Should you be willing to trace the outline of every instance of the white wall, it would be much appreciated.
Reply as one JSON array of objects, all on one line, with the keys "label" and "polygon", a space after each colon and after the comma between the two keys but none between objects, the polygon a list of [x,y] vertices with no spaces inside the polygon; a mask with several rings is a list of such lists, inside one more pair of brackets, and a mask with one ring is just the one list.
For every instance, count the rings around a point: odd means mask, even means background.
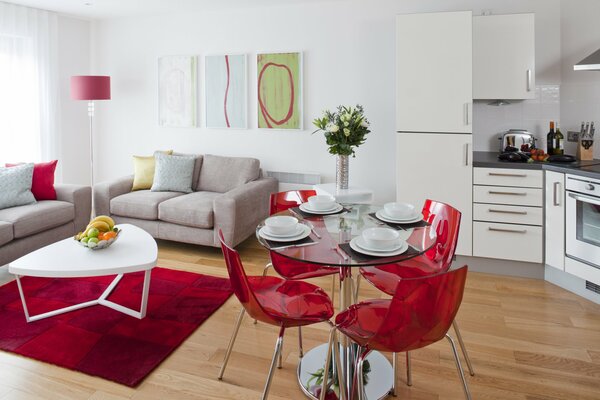
[{"label": "white wall", "polygon": [[[332,108],[340,104],[363,103],[373,131],[350,164],[350,184],[374,188],[377,203],[395,198],[394,109],[395,15],[401,13],[460,10],[473,10],[476,15],[486,8],[496,14],[526,12],[536,12],[536,70],[538,84],[555,84],[560,81],[560,60],[559,0],[460,0],[438,1],[353,0],[302,5],[239,9],[216,12],[176,14],[160,16],[103,20],[97,23],[92,35],[94,72],[112,75],[113,99],[97,105],[97,152],[96,173],[100,181],[132,173],[131,155],[150,154],[156,149],[174,149],[178,151],[258,157],[264,169],[303,172],[308,171],[321,173],[324,181],[334,181],[335,161],[328,153],[321,135],[311,135],[311,121],[325,108]],[[257,51],[276,51],[301,49],[304,53],[304,131],[269,131],[256,129],[255,64],[250,62],[250,129],[241,131],[159,128],[157,122],[157,58],[162,55],[243,52],[250,54],[252,60]],[[423,163],[427,163],[427,149],[409,149],[423,152]],[[201,85],[199,109],[203,108],[203,89]],[[200,112],[200,124],[204,124],[204,114]],[[204,73],[201,63],[199,77]]]},{"label": "white wall", "polygon": [[[561,94],[561,120],[564,127],[563,134],[568,130],[578,131],[582,121],[595,121],[595,125],[600,128],[600,71],[574,71],[572,66],[600,48],[600,29],[598,25],[598,17],[600,17],[600,2],[591,0],[571,0],[561,2],[561,26],[562,77]],[[594,147],[594,158],[600,158],[600,142],[597,141]],[[567,150],[574,154],[575,145],[568,142]],[[600,137],[600,131],[596,137]]]},{"label": "white wall", "polygon": [[90,21],[63,16],[58,16],[58,24],[59,91],[60,101],[60,115],[61,151],[59,162],[61,168],[62,176],[57,176],[57,181],[62,181],[68,183],[89,184],[89,152],[87,102],[75,101],[70,98],[70,76],[90,73]]}]

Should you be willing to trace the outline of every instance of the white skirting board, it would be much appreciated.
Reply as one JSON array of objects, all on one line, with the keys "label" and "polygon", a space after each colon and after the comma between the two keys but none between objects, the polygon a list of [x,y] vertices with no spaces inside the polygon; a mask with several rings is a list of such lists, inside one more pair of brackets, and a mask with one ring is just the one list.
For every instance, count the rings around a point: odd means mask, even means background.
[{"label": "white skirting board", "polygon": [[600,304],[600,295],[586,289],[586,281],[583,279],[550,266],[545,266],[545,280],[591,301],[597,304]]},{"label": "white skirting board", "polygon": [[455,261],[452,262],[453,267],[459,267],[465,265],[465,264],[469,266],[469,271],[478,272],[521,277],[540,279],[544,279],[544,265],[542,264],[517,261],[478,257],[461,256],[457,256]]}]

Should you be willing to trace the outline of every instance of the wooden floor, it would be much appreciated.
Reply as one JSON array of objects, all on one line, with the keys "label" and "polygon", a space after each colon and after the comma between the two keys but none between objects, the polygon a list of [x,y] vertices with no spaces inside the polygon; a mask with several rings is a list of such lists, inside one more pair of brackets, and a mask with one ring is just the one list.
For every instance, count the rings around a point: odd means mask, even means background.
[{"label": "wooden floor", "polygon": [[[522,400],[587,399],[600,399],[600,307],[544,281],[474,273],[469,274],[464,300],[457,319],[459,323],[477,375],[468,379],[474,399]],[[233,297],[189,338],[136,389],[131,388],[8,353],[0,352],[0,399],[90,399],[99,400],[136,399],[256,399],[260,398],[277,334],[277,328],[261,324],[253,325],[250,319],[244,320],[223,381],[219,382],[216,378],[240,305]],[[447,341],[443,341],[413,353],[413,387],[400,383],[399,399],[462,399],[463,395]],[[161,242],[159,246],[159,266],[221,276],[227,276],[220,249]],[[295,377],[298,353],[296,330],[289,330],[284,343],[284,367],[275,374],[270,399],[303,399]],[[259,274],[267,260],[267,253],[251,238],[239,248],[248,274]],[[326,340],[327,327],[322,324],[304,330],[305,350]],[[363,283],[360,297],[367,298],[378,297],[380,293]],[[331,279],[314,280],[329,291]]]}]

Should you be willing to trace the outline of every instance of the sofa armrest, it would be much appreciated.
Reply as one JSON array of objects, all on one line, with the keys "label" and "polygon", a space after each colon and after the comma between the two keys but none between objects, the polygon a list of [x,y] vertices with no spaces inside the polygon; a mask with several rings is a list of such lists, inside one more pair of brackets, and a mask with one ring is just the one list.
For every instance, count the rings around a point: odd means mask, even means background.
[{"label": "sofa armrest", "polygon": [[112,181],[102,182],[94,185],[93,193],[95,214],[98,215],[110,215],[110,203],[111,199],[126,193],[130,192],[133,186],[133,175],[123,177]]},{"label": "sofa armrest", "polygon": [[86,186],[70,184],[56,184],[55,188],[57,196],[57,200],[72,203],[74,206],[75,211],[74,220],[74,224],[75,232],[82,231],[86,226],[90,220],[92,204],[92,190],[90,186]]},{"label": "sofa armrest", "polygon": [[273,178],[262,178],[243,185],[232,190],[219,197],[214,200],[215,236],[215,246],[219,246],[219,241],[218,232],[220,228],[223,232],[225,240],[230,246],[235,246],[255,232],[256,227],[260,221],[268,216],[269,210],[269,200],[271,193],[277,192],[278,186],[278,181]]}]

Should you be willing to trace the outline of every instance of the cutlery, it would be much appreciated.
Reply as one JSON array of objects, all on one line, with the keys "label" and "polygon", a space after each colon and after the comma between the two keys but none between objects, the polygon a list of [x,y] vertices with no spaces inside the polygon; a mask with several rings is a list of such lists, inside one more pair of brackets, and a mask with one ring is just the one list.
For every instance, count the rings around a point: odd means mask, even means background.
[{"label": "cutlery", "polygon": [[335,250],[345,261],[349,259],[348,258],[347,254],[340,249],[339,246],[332,246],[331,250]]},{"label": "cutlery", "polygon": [[290,248],[304,247],[319,244],[316,242],[312,242],[308,243],[299,244],[291,245],[287,245],[276,247],[271,247],[270,250],[280,250]]}]

